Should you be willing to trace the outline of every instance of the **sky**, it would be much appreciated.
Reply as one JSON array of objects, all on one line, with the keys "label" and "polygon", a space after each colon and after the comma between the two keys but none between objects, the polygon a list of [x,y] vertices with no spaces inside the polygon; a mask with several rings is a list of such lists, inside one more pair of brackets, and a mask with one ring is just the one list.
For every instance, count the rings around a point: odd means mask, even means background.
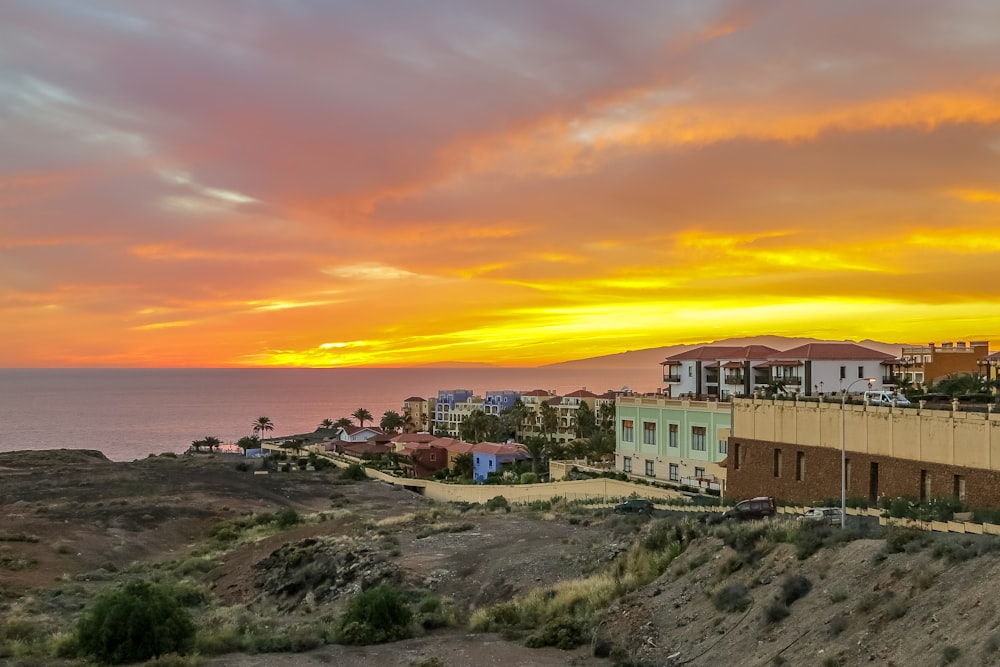
[{"label": "sky", "polygon": [[1000,4],[992,0],[801,1],[498,0],[7,0],[0,4],[0,367],[403,366],[450,361],[529,366],[660,346],[766,334],[897,343],[1000,339]]}]

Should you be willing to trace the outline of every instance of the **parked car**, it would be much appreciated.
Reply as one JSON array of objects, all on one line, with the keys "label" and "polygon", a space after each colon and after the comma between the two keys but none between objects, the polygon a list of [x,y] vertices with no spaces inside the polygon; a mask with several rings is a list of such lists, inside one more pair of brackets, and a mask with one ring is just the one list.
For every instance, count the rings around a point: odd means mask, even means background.
[{"label": "parked car", "polygon": [[840,508],[824,507],[815,507],[809,509],[804,513],[796,517],[799,521],[812,521],[828,523],[835,525],[841,525],[842,514]]},{"label": "parked car", "polygon": [[762,496],[738,502],[734,507],[722,514],[722,519],[750,520],[770,518],[776,514],[776,503],[772,497]]},{"label": "parked car", "polygon": [[628,513],[640,513],[651,514],[654,508],[652,502],[646,499],[634,498],[630,498],[619,504],[614,507],[614,512],[623,514]]},{"label": "parked car", "polygon": [[881,390],[883,391],[868,391],[864,392],[864,400],[871,405],[880,406],[890,406],[895,405],[898,407],[910,407],[911,403],[906,397],[901,394],[897,394],[891,391]]}]

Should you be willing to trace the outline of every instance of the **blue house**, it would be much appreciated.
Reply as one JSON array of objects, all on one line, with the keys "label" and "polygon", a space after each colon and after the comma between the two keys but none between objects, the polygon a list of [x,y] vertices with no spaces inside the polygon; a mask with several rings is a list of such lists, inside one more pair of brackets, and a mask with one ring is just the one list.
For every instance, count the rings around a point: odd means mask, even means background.
[{"label": "blue house", "polygon": [[523,445],[515,443],[511,444],[502,444],[483,442],[473,446],[472,450],[473,460],[473,478],[476,483],[480,484],[484,483],[490,473],[499,473],[517,461],[530,460],[531,456]]}]

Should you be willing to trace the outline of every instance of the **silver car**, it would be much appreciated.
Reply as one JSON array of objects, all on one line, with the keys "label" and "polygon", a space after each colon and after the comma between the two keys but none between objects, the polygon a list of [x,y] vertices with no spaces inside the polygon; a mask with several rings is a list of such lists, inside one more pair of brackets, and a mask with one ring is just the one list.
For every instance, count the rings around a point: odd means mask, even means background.
[{"label": "silver car", "polygon": [[826,522],[835,525],[841,525],[842,514],[840,508],[824,507],[813,507],[797,517],[797,520]]}]

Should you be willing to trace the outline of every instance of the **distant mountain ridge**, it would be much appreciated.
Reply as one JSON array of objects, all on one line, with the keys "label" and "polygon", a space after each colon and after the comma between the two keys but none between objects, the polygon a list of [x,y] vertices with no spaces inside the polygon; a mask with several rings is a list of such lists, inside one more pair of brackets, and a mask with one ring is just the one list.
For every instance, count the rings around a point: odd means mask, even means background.
[{"label": "distant mountain ridge", "polygon": [[669,356],[695,348],[708,345],[731,346],[765,345],[781,351],[810,343],[849,342],[896,356],[900,355],[902,346],[909,343],[885,343],[868,339],[859,341],[844,340],[840,341],[800,337],[788,337],[769,335],[763,336],[724,339],[716,341],[633,350],[620,353],[543,365],[542,368],[567,368],[590,369],[619,368],[647,368],[657,365]]}]

